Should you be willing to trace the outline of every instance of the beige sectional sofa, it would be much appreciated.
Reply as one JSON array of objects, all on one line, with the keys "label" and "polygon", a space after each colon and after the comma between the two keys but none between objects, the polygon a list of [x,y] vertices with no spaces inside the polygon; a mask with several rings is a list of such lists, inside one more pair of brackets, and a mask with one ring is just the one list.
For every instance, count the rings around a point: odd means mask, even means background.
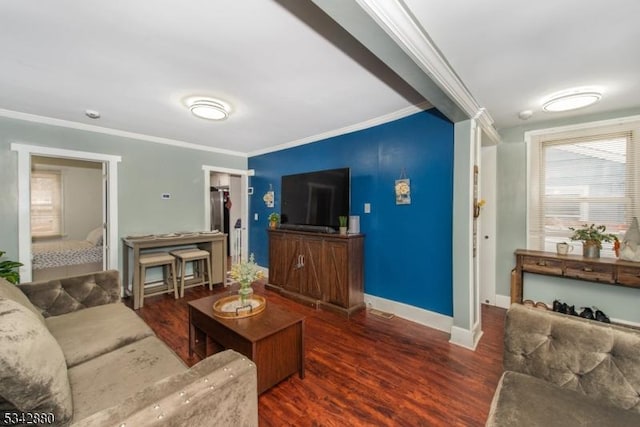
[{"label": "beige sectional sofa", "polygon": [[502,426],[592,426],[596,427],[615,426],[640,426],[640,332],[634,329],[617,326],[544,310],[513,304],[508,311],[505,326],[504,353],[504,372],[496,390],[486,425],[491,427]]},{"label": "beige sectional sofa", "polygon": [[16,420],[20,412],[27,412],[32,421],[35,415],[46,421],[55,419],[53,425],[94,426],[257,426],[257,377],[255,364],[240,354],[229,350],[208,358],[189,368],[173,353],[133,311],[120,302],[120,284],[118,271],[107,271],[47,282],[13,285],[0,277],[0,413]]}]

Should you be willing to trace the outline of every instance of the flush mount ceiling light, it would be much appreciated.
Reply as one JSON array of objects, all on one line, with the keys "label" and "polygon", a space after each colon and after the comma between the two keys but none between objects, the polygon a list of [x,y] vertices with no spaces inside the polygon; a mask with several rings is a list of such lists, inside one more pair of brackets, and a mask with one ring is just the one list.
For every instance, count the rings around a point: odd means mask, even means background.
[{"label": "flush mount ceiling light", "polygon": [[602,96],[602,91],[595,88],[577,88],[555,93],[546,98],[546,99],[543,103],[543,110],[549,112],[562,112],[587,107],[599,101]]},{"label": "flush mount ceiling light", "polygon": [[191,113],[200,118],[219,121],[220,120],[225,120],[229,115],[231,110],[230,105],[218,99],[201,97],[190,97],[185,102]]}]

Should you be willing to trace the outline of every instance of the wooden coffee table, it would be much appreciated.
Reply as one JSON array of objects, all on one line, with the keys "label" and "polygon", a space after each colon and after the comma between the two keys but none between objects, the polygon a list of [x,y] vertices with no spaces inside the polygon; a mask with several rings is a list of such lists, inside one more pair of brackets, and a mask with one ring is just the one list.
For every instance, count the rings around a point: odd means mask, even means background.
[{"label": "wooden coffee table", "polygon": [[291,312],[268,300],[266,309],[257,315],[240,319],[219,318],[213,315],[213,303],[226,295],[214,295],[189,302],[189,356],[196,354],[200,359],[225,349],[232,349],[249,357],[257,366],[258,392],[260,394],[298,371],[300,379],[304,378],[304,316]]}]

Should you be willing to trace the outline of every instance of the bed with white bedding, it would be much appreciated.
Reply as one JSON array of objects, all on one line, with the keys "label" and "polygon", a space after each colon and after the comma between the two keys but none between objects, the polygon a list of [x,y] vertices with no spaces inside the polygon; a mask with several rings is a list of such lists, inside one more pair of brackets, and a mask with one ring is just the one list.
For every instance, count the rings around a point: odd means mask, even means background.
[{"label": "bed with white bedding", "polygon": [[75,274],[79,274],[102,270],[103,260],[103,246],[102,229],[98,228],[90,232],[86,240],[63,240],[40,242],[33,242],[32,247],[32,260],[33,280],[49,280]]}]

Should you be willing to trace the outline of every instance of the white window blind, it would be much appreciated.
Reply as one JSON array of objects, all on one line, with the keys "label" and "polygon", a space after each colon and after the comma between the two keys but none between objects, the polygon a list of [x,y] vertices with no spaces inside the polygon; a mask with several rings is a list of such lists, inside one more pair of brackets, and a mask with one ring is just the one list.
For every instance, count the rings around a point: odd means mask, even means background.
[{"label": "white window blind", "polygon": [[[574,252],[581,254],[580,242],[570,242],[569,237],[572,233],[568,227],[579,227],[584,224],[605,225],[608,232],[622,237],[634,216],[640,216],[640,186],[638,156],[639,152],[637,134],[640,123],[634,123],[549,135],[539,135],[532,139],[530,170],[528,246],[532,249],[555,251],[555,243],[565,241],[574,245]],[[601,256],[614,256],[611,244],[604,244]]]},{"label": "white window blind", "polygon": [[62,228],[62,179],[60,171],[32,171],[31,176],[31,232],[34,237],[61,235],[63,231]]}]

